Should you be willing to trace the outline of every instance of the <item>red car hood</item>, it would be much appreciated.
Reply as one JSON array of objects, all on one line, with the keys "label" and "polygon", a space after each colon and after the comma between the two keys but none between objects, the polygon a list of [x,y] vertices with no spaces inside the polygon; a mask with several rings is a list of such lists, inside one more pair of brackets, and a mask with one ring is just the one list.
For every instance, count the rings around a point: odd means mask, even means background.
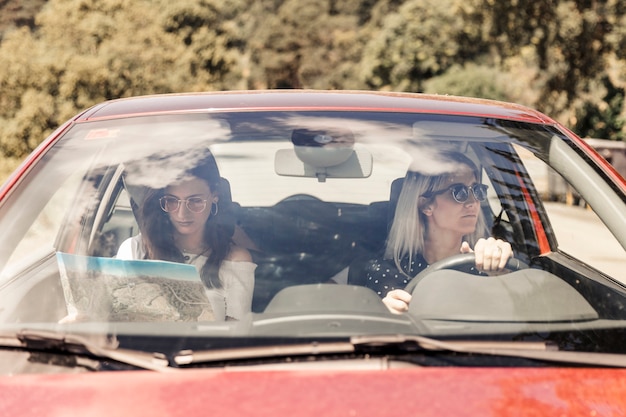
[{"label": "red car hood", "polygon": [[151,416],[365,416],[373,415],[390,416],[400,415],[421,416],[626,416],[626,370],[538,368],[423,368],[379,371],[262,371],[192,370],[176,373],[130,372],[112,372],[97,374],[59,375],[28,375],[0,378],[0,416],[57,416]]}]

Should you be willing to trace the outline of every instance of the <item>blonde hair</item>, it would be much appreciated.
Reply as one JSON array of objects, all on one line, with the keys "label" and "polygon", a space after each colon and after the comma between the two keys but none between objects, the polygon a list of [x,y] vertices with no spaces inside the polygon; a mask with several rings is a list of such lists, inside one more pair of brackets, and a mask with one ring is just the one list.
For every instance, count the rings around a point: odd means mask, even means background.
[{"label": "blonde hair", "polygon": [[[408,171],[405,177],[395,210],[395,214],[386,244],[384,258],[393,259],[399,271],[408,276],[400,265],[400,260],[408,255],[410,265],[415,254],[423,253],[425,248],[426,216],[421,210],[432,202],[435,196],[425,197],[424,195],[443,188],[448,182],[449,176],[454,173],[450,171],[433,175],[424,175],[418,172]],[[480,179],[478,170],[474,163],[466,156],[457,152],[447,152],[440,155],[444,163],[455,163],[457,169],[459,163],[470,167],[477,180]],[[473,248],[478,239],[487,236],[487,227],[482,210],[479,210],[477,222],[474,232],[463,237]]]}]

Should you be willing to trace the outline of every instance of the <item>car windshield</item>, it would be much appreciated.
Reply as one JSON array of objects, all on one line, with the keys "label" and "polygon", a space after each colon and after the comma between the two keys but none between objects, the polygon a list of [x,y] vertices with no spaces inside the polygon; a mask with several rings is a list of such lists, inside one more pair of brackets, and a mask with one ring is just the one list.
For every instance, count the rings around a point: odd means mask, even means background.
[{"label": "car windshield", "polygon": [[[80,122],[71,126],[23,177],[0,208],[0,272],[0,330],[33,329],[71,333],[166,337],[180,350],[194,347],[190,340],[201,337],[232,341],[231,346],[249,346],[268,338],[320,340],[369,335],[409,335],[451,339],[550,340],[567,349],[619,351],[626,322],[625,198],[606,171],[593,163],[580,145],[554,125],[482,117],[386,111],[308,111],[218,111],[134,116]],[[428,217],[437,203],[440,210],[474,206],[477,210],[459,220],[471,225],[462,239],[474,246],[478,232],[510,244],[515,262],[496,274],[476,272],[473,258],[439,266],[417,252],[419,238],[405,238],[423,215]],[[407,313],[394,314],[381,302],[387,291],[410,284],[414,287]],[[423,180],[454,172],[473,163],[470,176],[420,188]],[[451,213],[436,226],[443,230],[457,226]],[[431,264],[420,272],[402,263],[406,260]],[[394,219],[413,213],[403,226],[394,226]],[[435,223],[429,223],[430,236],[434,235]]]}]

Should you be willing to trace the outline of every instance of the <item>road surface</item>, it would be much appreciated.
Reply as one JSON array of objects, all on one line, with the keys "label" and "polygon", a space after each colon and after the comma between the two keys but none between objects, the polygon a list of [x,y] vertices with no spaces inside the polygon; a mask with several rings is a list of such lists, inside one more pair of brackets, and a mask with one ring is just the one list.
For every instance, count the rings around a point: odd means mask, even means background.
[{"label": "road surface", "polygon": [[582,207],[550,202],[544,203],[557,237],[560,249],[580,259],[626,284],[626,252],[603,224],[593,211]]}]

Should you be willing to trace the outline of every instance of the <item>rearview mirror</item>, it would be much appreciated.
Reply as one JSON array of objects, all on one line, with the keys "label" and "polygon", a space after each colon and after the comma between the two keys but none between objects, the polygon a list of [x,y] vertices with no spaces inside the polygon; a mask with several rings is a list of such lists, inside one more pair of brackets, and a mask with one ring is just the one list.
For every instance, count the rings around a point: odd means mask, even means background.
[{"label": "rearview mirror", "polygon": [[295,130],[292,134],[293,149],[282,149],[277,151],[275,155],[275,172],[282,176],[309,177],[316,178],[322,183],[328,178],[365,178],[371,176],[373,161],[372,155],[365,149],[355,149],[354,136],[348,129],[335,129],[329,130],[319,130],[301,129]]}]

